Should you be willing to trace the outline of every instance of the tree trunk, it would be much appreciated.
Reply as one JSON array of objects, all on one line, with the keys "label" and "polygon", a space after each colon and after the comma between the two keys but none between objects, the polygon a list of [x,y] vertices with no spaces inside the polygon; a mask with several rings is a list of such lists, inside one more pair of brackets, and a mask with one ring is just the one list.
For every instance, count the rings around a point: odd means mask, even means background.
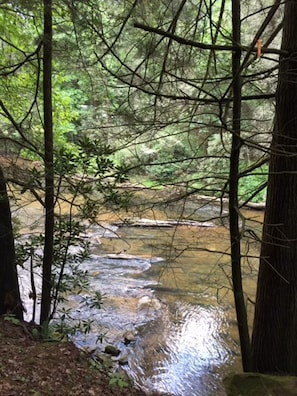
[{"label": "tree trunk", "polygon": [[[251,371],[251,349],[250,340],[245,303],[244,299],[242,283],[241,262],[241,239],[239,227],[238,183],[239,179],[239,160],[241,144],[241,140],[240,136],[241,130],[241,77],[240,73],[241,61],[241,52],[238,46],[238,50],[233,52],[232,57],[233,93],[232,138],[232,143],[230,159],[229,184],[229,215],[230,219],[229,223],[230,233],[231,253],[232,275],[232,282],[234,298],[241,350],[243,371]],[[240,45],[240,0],[232,0],[232,7],[233,42]]]},{"label": "tree trunk", "polygon": [[46,214],[45,221],[45,238],[43,264],[42,285],[41,315],[40,320],[41,325],[47,323],[49,319],[51,307],[51,295],[52,285],[51,276],[53,256],[54,211],[54,187],[53,164],[53,132],[52,109],[52,0],[44,0],[44,33],[43,56],[43,80],[44,124],[44,139],[45,161],[45,210]]},{"label": "tree trunk", "polygon": [[264,223],[255,311],[252,345],[254,370],[264,373],[297,374],[297,22],[297,0],[286,0],[285,5],[282,50],[288,52],[288,56],[280,58],[279,78],[277,90],[275,123],[271,148],[270,170],[269,174],[266,209]]},{"label": "tree trunk", "polygon": [[21,320],[23,319],[23,309],[20,295],[17,272],[16,266],[15,249],[14,241],[11,218],[11,213],[4,175],[1,166],[0,168],[0,255],[1,259],[0,264],[0,315],[11,313]]}]

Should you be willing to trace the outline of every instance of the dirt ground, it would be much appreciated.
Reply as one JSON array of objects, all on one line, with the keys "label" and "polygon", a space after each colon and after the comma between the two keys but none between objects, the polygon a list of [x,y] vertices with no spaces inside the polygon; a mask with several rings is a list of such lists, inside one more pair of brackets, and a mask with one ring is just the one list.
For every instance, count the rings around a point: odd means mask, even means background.
[{"label": "dirt ground", "polygon": [[32,333],[32,328],[29,324],[23,323],[14,324],[6,318],[0,318],[0,396],[7,396],[105,396],[145,396],[142,391],[133,387],[123,388],[118,385],[109,385],[110,378],[105,370],[92,367],[88,361],[86,354],[80,351],[71,342],[39,341],[35,340]]}]

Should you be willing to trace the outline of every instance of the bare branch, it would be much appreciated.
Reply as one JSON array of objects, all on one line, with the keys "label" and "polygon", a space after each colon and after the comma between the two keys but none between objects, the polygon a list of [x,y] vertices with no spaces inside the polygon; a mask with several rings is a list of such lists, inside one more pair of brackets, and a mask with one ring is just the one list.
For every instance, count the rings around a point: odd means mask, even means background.
[{"label": "bare branch", "polygon": [[[201,49],[205,50],[218,51],[227,51],[231,52],[239,49],[244,52],[253,53],[257,53],[257,47],[252,47],[237,45],[223,45],[211,44],[199,43],[199,42],[181,37],[164,30],[157,28],[152,27],[136,22],[133,27],[137,28],[166,37],[181,44]],[[288,52],[278,49],[270,48],[262,48],[263,54],[274,54],[286,56]]]}]

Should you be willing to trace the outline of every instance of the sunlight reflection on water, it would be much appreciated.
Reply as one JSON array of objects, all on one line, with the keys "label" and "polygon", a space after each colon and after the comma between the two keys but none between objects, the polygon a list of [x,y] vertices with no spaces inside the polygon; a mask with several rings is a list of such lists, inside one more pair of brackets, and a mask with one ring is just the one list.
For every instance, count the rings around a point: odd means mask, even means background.
[{"label": "sunlight reflection on water", "polygon": [[162,324],[155,325],[155,329],[149,328],[147,335],[143,333],[135,348],[134,356],[140,369],[134,379],[144,388],[148,390],[154,389],[158,391],[166,392],[178,396],[203,396],[211,394],[224,395],[224,391],[220,384],[218,370],[222,364],[230,363],[230,356],[231,352],[222,334],[222,329],[226,328],[225,315],[223,311],[216,307],[207,307],[184,305],[175,306],[175,319],[168,317],[163,317]]}]

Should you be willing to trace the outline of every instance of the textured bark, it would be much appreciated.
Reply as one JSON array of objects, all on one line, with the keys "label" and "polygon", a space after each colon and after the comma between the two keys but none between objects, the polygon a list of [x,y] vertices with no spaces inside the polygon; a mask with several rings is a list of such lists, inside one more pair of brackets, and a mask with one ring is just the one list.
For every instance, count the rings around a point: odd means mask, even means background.
[{"label": "textured bark", "polygon": [[9,313],[15,315],[19,319],[23,319],[23,309],[21,301],[18,280],[16,266],[15,249],[11,218],[11,213],[4,176],[1,166],[0,169],[0,315]]},{"label": "textured bark", "polygon": [[289,56],[280,59],[279,78],[277,91],[275,124],[271,149],[270,171],[269,175],[266,210],[265,214],[258,283],[252,344],[254,370],[264,373],[280,373],[297,374],[297,22],[297,1],[285,1],[284,25],[282,49],[289,52]]}]

